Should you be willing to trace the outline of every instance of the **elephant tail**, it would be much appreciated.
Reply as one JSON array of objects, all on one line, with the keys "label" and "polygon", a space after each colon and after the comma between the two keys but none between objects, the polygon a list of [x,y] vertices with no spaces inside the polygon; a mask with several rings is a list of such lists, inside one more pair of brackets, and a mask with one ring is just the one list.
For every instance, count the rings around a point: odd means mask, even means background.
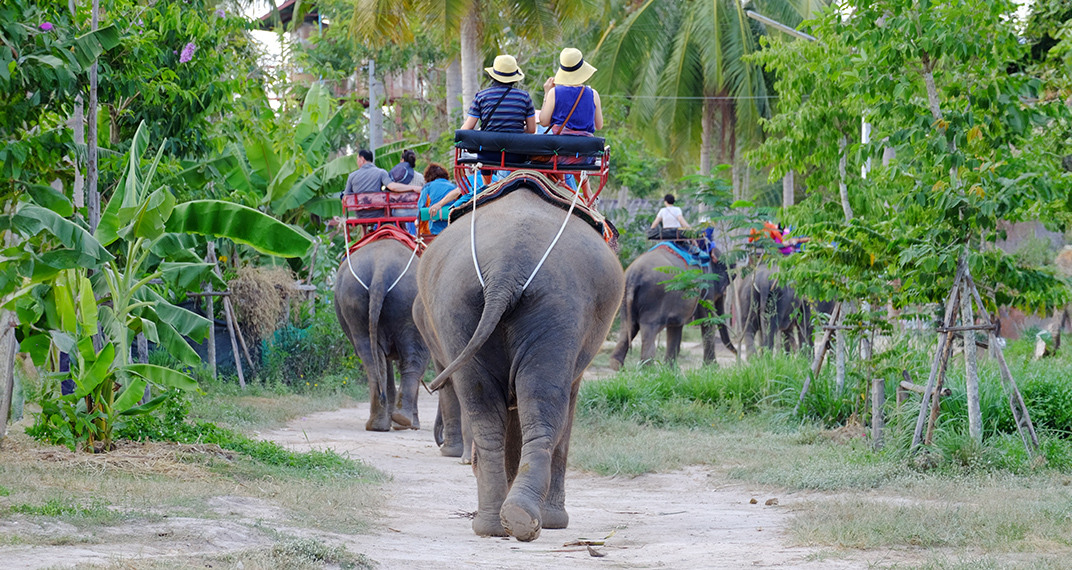
[{"label": "elephant tail", "polygon": [[387,408],[386,372],[387,368],[386,357],[380,348],[378,340],[378,334],[379,322],[384,301],[386,294],[383,279],[377,276],[372,281],[368,291],[369,295],[369,331],[370,353],[372,360],[369,367],[374,375],[378,387],[380,404]]},{"label": "elephant tail", "polygon": [[[732,354],[737,355],[738,353],[731,340],[726,322],[720,322],[718,326],[720,337],[724,345]],[[723,296],[716,301],[715,306],[717,314],[721,316],[725,316],[725,297]]]},{"label": "elephant tail", "polygon": [[489,339],[502,317],[520,296],[520,292],[516,296],[502,293],[496,294],[492,283],[488,283],[488,287],[485,291],[485,304],[479,321],[471,339],[461,352],[429,385],[429,390],[436,391],[446,383],[452,374],[471,359]]}]

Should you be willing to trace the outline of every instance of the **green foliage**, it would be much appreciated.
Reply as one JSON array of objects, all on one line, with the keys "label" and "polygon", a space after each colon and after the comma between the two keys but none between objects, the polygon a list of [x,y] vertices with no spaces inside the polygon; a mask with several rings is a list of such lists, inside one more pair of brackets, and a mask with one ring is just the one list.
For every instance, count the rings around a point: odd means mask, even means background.
[{"label": "green foliage", "polygon": [[[812,240],[803,254],[788,257],[788,276],[810,298],[893,298],[896,306],[943,301],[961,256],[965,254],[974,279],[997,306],[1014,306],[1035,312],[1065,303],[1069,291],[1048,271],[1022,264],[989,245],[1003,232],[998,222],[1045,219],[1061,225],[1072,202],[1072,179],[1059,162],[1071,117],[1062,101],[1046,96],[1047,88],[1038,76],[1007,72],[1025,53],[1015,25],[1014,3],[965,0],[928,5],[911,0],[853,3],[853,18],[842,18],[842,10],[829,10],[808,25],[818,41],[772,45],[768,53],[759,57],[777,76],[782,105],[766,127],[771,138],[755,156],[777,176],[790,167],[802,173],[811,192],[809,199],[786,214],[787,221],[800,223]],[[836,183],[845,183],[855,219],[840,222],[838,205],[827,197]],[[861,113],[873,127],[870,144],[856,144],[854,132]],[[878,159],[888,147],[897,157],[885,167]],[[872,168],[866,180],[855,175],[868,160]],[[840,158],[848,163],[843,177],[833,167]]]},{"label": "green foliage", "polygon": [[[342,382],[362,384],[359,379],[363,374],[349,341],[343,333],[334,311],[321,306],[312,320],[304,329],[288,325],[276,331],[271,342],[264,342],[262,346],[262,368],[259,373],[265,381],[283,383],[300,391],[318,388],[321,383],[326,388],[343,388]],[[338,380],[333,386],[331,381],[336,374],[344,374],[347,379]]]},{"label": "green foliage", "polygon": [[163,397],[166,403],[162,407],[163,417],[155,414],[138,416],[119,429],[116,434],[119,438],[143,441],[167,441],[181,443],[217,444],[224,449],[243,454],[260,463],[281,468],[296,476],[327,478],[375,478],[375,472],[360,462],[343,457],[330,450],[313,450],[306,452],[291,451],[273,442],[252,439],[234,431],[219,427],[211,423],[198,422],[192,423],[185,421],[190,406],[180,391],[168,391]]},{"label": "green foliage", "polygon": [[96,501],[89,505],[82,505],[68,500],[53,498],[40,505],[22,504],[11,505],[9,512],[13,513],[49,517],[78,518],[90,518],[98,521],[117,518],[105,502]]}]

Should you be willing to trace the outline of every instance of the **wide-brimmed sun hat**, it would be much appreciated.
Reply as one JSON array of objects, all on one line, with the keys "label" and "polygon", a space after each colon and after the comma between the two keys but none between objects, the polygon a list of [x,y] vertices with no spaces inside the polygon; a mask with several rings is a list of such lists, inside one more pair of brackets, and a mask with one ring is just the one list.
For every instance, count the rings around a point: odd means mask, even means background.
[{"label": "wide-brimmed sun hat", "polygon": [[581,51],[575,48],[564,48],[560,55],[560,68],[556,73],[555,78],[555,84],[562,85],[580,85],[587,81],[597,69],[585,61]]},{"label": "wide-brimmed sun hat", "polygon": [[518,66],[515,57],[508,55],[498,55],[495,59],[492,67],[486,67],[485,70],[493,79],[505,83],[511,83],[519,81],[524,78],[524,75]]}]

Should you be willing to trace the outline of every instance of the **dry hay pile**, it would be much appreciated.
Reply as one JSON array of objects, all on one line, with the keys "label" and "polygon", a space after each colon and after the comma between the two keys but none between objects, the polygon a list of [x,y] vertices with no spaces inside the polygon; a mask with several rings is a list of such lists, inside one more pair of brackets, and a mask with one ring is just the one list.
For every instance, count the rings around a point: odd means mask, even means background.
[{"label": "dry hay pile", "polygon": [[232,303],[236,313],[235,317],[258,339],[270,339],[287,312],[287,297],[295,281],[295,277],[288,267],[244,267],[239,269],[237,277],[229,283]]},{"label": "dry hay pile", "polygon": [[137,475],[161,475],[188,480],[205,479],[214,477],[203,465],[213,460],[233,460],[233,454],[214,444],[184,444],[165,442],[146,442],[118,441],[113,451],[105,453],[74,452],[65,447],[40,444],[27,436],[13,435],[4,439],[0,457],[0,463],[7,464],[44,462],[96,472],[114,471]]},{"label": "dry hay pile", "polygon": [[1066,245],[1058,254],[1055,260],[1055,264],[1060,274],[1066,277],[1072,277],[1072,245]]}]

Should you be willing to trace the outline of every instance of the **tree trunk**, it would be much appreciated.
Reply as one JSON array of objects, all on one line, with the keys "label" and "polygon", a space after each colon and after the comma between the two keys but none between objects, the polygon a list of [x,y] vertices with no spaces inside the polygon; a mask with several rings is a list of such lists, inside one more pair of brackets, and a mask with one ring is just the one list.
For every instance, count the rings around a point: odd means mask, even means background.
[{"label": "tree trunk", "polygon": [[480,50],[480,42],[478,5],[474,2],[469,12],[464,18],[461,24],[460,35],[461,50],[460,59],[463,111],[469,108],[478,90],[480,69],[482,62]]},{"label": "tree trunk", "polygon": [[787,208],[793,206],[795,202],[795,176],[794,171],[790,170],[785,175],[782,180],[782,198],[783,208]]},{"label": "tree trunk", "polygon": [[456,129],[462,123],[462,115],[467,110],[461,108],[462,103],[461,101],[462,83],[461,70],[459,61],[456,57],[451,59],[445,70],[446,98],[446,103],[448,131]]},{"label": "tree trunk", "polygon": [[[73,132],[73,142],[77,145],[85,145],[85,124],[83,99],[79,93],[75,99],[73,115],[71,125]],[[85,192],[83,176],[83,166],[76,152],[73,157],[74,170],[73,201],[75,208],[80,209],[85,207]]]},{"label": "tree trunk", "polygon": [[712,170],[712,162],[714,149],[715,125],[715,101],[709,98],[705,98],[703,102],[703,108],[701,124],[702,128],[699,173],[705,176],[711,175]]},{"label": "tree trunk", "polygon": [[[89,233],[94,233],[99,224],[101,212],[100,196],[98,188],[97,133],[98,102],[97,95],[98,73],[98,65],[95,59],[90,69],[88,121],[87,136],[88,140],[87,173],[87,198]],[[99,20],[99,0],[93,0],[91,15],[91,31],[97,31]]]},{"label": "tree trunk", "polygon": [[847,154],[848,138],[843,136],[839,145],[840,154],[839,169],[839,191],[841,203],[846,221],[852,221],[854,214],[849,199],[847,188]]},{"label": "tree trunk", "polygon": [[369,110],[369,140],[370,150],[374,151],[378,148],[383,145],[383,130],[382,123],[383,119],[382,110],[382,103],[379,96],[382,92],[382,83],[376,78],[375,69],[375,61],[369,60],[368,68]]}]

